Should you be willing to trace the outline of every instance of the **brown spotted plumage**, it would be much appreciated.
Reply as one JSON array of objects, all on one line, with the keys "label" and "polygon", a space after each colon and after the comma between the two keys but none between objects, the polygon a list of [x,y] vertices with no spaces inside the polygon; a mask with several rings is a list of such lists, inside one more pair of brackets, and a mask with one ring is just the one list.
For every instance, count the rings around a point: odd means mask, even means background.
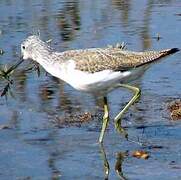
[{"label": "brown spotted plumage", "polygon": [[119,48],[91,48],[93,49],[77,50],[71,50],[61,53],[62,57],[65,61],[71,59],[75,61],[76,63],[76,69],[83,71],[85,71],[91,73],[102,71],[107,69],[117,71],[124,71],[141,66],[142,65],[150,63],[159,59],[175,52],[179,50],[175,48],[158,51],[137,52],[122,50]]}]

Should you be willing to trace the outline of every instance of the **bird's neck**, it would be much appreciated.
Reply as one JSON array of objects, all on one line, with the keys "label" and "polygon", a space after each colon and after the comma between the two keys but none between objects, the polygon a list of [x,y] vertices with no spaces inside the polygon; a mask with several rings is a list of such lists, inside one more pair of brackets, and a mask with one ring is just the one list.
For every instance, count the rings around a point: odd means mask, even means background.
[{"label": "bird's neck", "polygon": [[44,67],[49,66],[54,63],[54,59],[51,57],[52,53],[52,51],[50,49],[42,47],[39,47],[39,48],[38,52],[36,49],[32,55],[33,60],[34,60]]},{"label": "bird's neck", "polygon": [[58,78],[62,77],[60,78],[65,81],[64,75],[63,60],[62,58],[61,60],[61,56],[57,56],[55,52],[54,53],[51,49],[47,49],[43,48],[45,49],[41,49],[41,51],[36,51],[36,53],[34,55],[33,59],[41,65],[47,72],[56,77]]}]

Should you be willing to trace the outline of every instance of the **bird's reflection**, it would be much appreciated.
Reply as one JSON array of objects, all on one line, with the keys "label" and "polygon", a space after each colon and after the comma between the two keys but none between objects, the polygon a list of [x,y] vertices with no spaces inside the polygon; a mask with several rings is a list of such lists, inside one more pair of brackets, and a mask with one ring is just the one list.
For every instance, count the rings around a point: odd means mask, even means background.
[{"label": "bird's reflection", "polygon": [[127,155],[128,157],[128,152],[127,151],[125,152],[118,152],[116,155],[116,159],[115,170],[117,174],[118,177],[122,180],[126,180],[128,179],[124,176],[123,171],[122,165],[124,160]]},{"label": "bird's reflection", "polygon": [[81,20],[80,22],[80,17],[79,2],[77,1],[73,2],[68,2],[64,3],[63,9],[62,7],[57,14],[56,19],[57,17],[57,24],[60,31],[60,35],[61,35],[63,41],[68,41],[74,39],[76,31],[80,30]]},{"label": "bird's reflection", "polygon": [[104,171],[105,180],[108,180],[109,174],[110,169],[108,160],[107,159],[105,150],[103,144],[100,144],[100,151],[102,159],[103,159]]},{"label": "bird's reflection", "polygon": [[56,167],[56,159],[57,159],[56,155],[57,157],[56,153],[51,153],[53,154],[50,154],[48,161],[48,165],[51,170],[52,178],[52,180],[58,180],[61,175],[61,171]]},{"label": "bird's reflection", "polygon": [[120,10],[121,14],[121,22],[123,25],[123,27],[128,27],[130,24],[130,17],[131,13],[130,13],[132,9],[132,2],[129,0],[118,0],[120,1],[116,0],[112,0],[113,7],[117,8],[116,9]]},{"label": "bird's reflection", "polygon": [[[128,152],[127,151],[125,152],[117,152],[116,154],[116,158],[115,169],[116,173],[119,178],[119,179],[123,180],[127,180],[127,179],[124,174],[123,171],[122,166],[124,159],[128,156]],[[103,145],[104,144],[100,144],[100,149],[101,157],[103,161],[104,175],[104,179],[107,180],[109,179],[110,169],[109,163],[107,157],[105,149]]]}]

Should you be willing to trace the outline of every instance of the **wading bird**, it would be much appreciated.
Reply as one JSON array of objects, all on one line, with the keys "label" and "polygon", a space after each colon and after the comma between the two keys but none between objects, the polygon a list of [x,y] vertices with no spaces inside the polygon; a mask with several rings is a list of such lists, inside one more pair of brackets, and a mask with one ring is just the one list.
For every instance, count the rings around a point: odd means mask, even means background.
[{"label": "wading bird", "polygon": [[76,89],[82,91],[92,93],[98,96],[102,96],[104,101],[104,113],[102,127],[99,139],[99,142],[102,143],[105,131],[108,124],[109,118],[109,113],[107,99],[106,95],[110,91],[115,88],[121,87],[126,88],[132,91],[135,94],[123,109],[115,118],[115,126],[118,132],[123,133],[128,140],[128,135],[126,131],[122,128],[121,124],[121,120],[123,115],[128,109],[139,97],[141,92],[139,88],[127,84],[128,83],[139,78],[145,69],[151,63],[157,62],[161,58],[179,51],[179,49],[175,48],[158,51],[136,52],[131,51],[123,50],[117,47],[97,48],[84,49],[76,50],[71,50],[63,52],[58,52],[53,50],[47,43],[43,41],[37,36],[33,35],[24,40],[21,45],[21,51],[23,59],[31,59],[37,62],[42,65],[45,70],[52,75],[66,82]]}]

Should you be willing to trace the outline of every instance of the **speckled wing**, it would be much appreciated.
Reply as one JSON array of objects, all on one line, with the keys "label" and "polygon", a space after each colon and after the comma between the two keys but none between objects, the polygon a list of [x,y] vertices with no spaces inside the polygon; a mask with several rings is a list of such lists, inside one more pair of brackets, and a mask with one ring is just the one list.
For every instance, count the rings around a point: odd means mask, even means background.
[{"label": "speckled wing", "polygon": [[159,51],[136,52],[121,50],[118,48],[107,48],[103,49],[99,48],[91,48],[93,49],[79,50],[73,50],[64,52],[63,55],[65,59],[71,59],[75,61],[76,63],[76,69],[87,72],[92,73],[101,71],[106,70],[120,71],[124,71],[144,65],[150,63],[170,54],[177,52],[179,49],[176,48]]}]

